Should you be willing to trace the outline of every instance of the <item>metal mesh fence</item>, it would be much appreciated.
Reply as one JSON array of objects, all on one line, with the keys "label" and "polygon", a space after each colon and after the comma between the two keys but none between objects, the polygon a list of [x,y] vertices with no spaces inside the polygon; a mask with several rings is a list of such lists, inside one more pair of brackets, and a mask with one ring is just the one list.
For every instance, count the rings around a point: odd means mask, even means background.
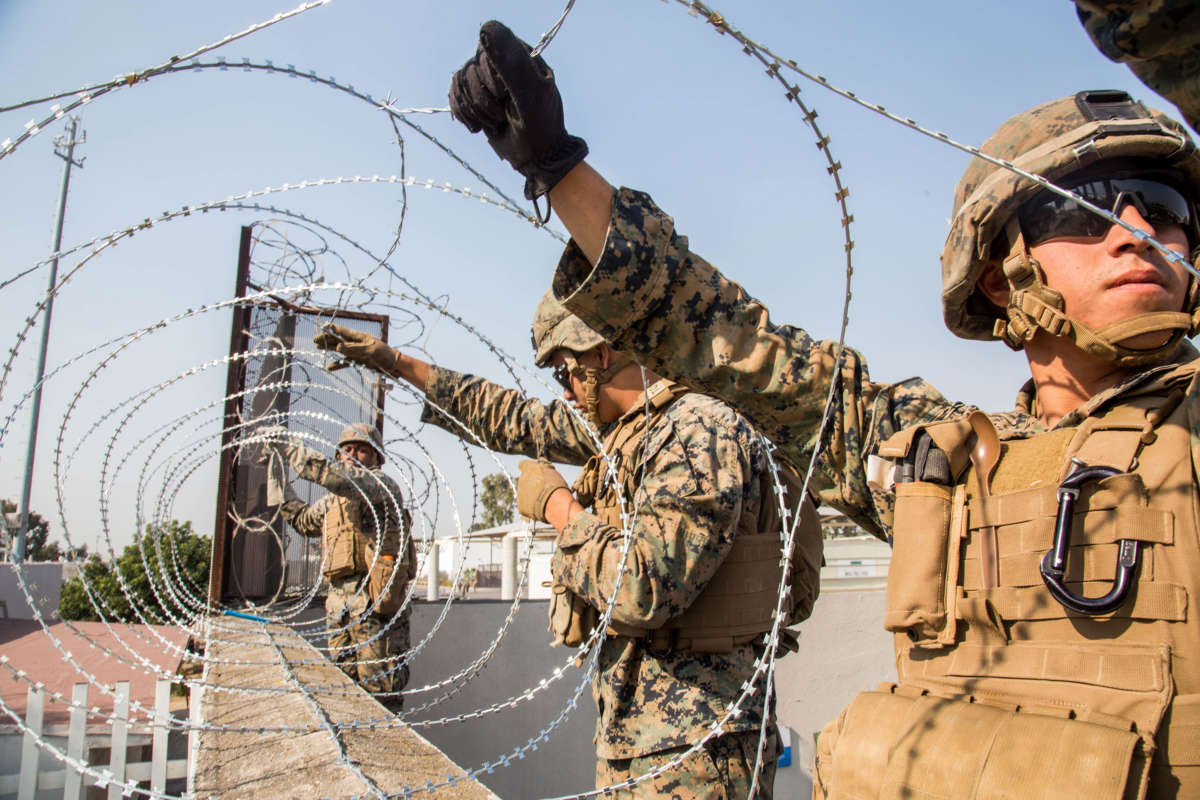
[{"label": "metal mesh fence", "polygon": [[[226,489],[217,500],[225,510],[216,533],[224,538],[226,556],[220,596],[224,602],[261,602],[302,595],[320,579],[321,539],[299,535],[266,504],[266,466],[257,462],[262,449],[256,445],[237,446],[237,434],[230,430],[249,432],[263,424],[280,424],[301,435],[310,445],[332,454],[343,426],[364,421],[381,427],[383,391],[376,374],[350,369],[329,371],[329,356],[312,352],[312,335],[336,313],[337,323],[386,338],[386,316],[254,302],[239,310],[244,322],[242,341],[246,357],[235,370],[236,419],[226,421],[227,457],[222,459],[222,481]],[[312,503],[326,491],[319,486],[299,480],[292,485],[301,500]]]}]

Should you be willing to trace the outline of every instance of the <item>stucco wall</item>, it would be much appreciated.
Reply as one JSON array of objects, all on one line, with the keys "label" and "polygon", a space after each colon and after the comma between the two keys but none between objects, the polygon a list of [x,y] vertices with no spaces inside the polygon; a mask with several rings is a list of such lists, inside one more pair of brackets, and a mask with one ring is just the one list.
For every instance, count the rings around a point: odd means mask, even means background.
[{"label": "stucco wall", "polygon": [[[893,676],[891,639],[882,629],[884,591],[826,591],[819,598],[813,616],[801,628],[801,650],[777,662],[777,712],[780,724],[794,730],[792,766],[777,770],[775,798],[810,797],[813,735],[860,690],[873,687]],[[524,601],[508,634],[482,674],[466,685],[453,698],[420,715],[416,719],[444,717],[500,702],[535,685],[568,659],[565,649],[548,647],[545,601]],[[532,798],[572,794],[593,786],[594,754],[592,737],[595,715],[589,688],[583,689],[577,706],[551,738],[512,766],[481,777],[501,798]],[[570,666],[561,680],[515,708],[455,724],[417,729],[463,767],[470,767],[520,746],[557,718],[582,677],[582,672]],[[469,663],[494,636],[511,605],[506,602],[476,600],[454,603],[440,632],[414,661],[410,685],[413,689],[456,673]],[[442,605],[421,603],[416,606],[412,622],[414,646],[427,634]],[[406,707],[413,708],[427,701],[433,693],[407,695]]]},{"label": "stucco wall", "polygon": [[[63,571],[63,564],[59,562],[26,562],[20,566],[24,580],[31,593],[37,601],[41,615],[54,618],[58,608]],[[16,573],[17,565],[3,562],[0,566],[0,598],[7,611],[7,617],[11,619],[32,619],[34,615],[18,582]]]}]

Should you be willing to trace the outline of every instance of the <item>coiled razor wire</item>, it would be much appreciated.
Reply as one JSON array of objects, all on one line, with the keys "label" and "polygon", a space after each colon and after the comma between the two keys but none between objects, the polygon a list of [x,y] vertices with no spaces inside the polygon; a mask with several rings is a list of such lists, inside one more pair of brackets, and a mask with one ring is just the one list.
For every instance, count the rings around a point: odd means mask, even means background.
[{"label": "coiled razor wire", "polygon": [[[159,214],[104,236],[64,249],[0,282],[0,291],[58,259],[79,257],[24,322],[0,369],[0,399],[5,396],[19,352],[45,303],[93,260],[136,233],[211,211],[240,210],[271,216],[255,224],[257,253],[275,252],[274,261],[256,261],[252,295],[190,309],[92,347],[49,370],[40,384],[65,379],[68,370],[98,359],[77,388],[57,428],[53,461],[58,518],[69,548],[72,544],[64,490],[85,442],[114,426],[103,446],[98,509],[108,556],[116,562],[109,511],[124,474],[134,471],[136,526],[150,533],[137,539],[139,557],[158,608],[142,607],[121,569],[114,574],[140,626],[127,626],[80,570],[85,595],[120,649],[109,647],[68,622],[67,629],[130,669],[185,685],[197,700],[206,691],[256,695],[299,694],[318,710],[318,725],[242,727],[201,722],[201,729],[242,732],[327,732],[345,760],[341,731],[457,724],[517,708],[565,677],[577,657],[573,652],[519,693],[481,708],[436,719],[411,719],[456,695],[486,668],[515,617],[528,579],[534,538],[528,536],[518,590],[503,622],[475,660],[455,674],[403,692],[406,697],[430,696],[400,715],[336,723],[320,710],[317,695],[349,693],[342,686],[301,681],[293,667],[327,662],[288,657],[264,624],[263,658],[231,659],[193,652],[160,635],[150,624],[166,622],[209,644],[224,643],[234,629],[183,570],[176,541],[164,531],[176,498],[196,472],[228,446],[241,458],[263,446],[262,420],[240,420],[231,443],[213,451],[213,433],[224,433],[219,412],[225,402],[261,391],[318,392],[352,398],[356,389],[347,381],[315,382],[324,354],[302,347],[285,347],[265,329],[250,331],[257,345],[245,352],[206,361],[134,393],[102,413],[69,445],[70,428],[87,392],[122,355],[155,332],[207,314],[258,302],[303,305],[331,293],[334,308],[388,312],[393,331],[412,325],[417,332],[399,346],[419,351],[425,318],[449,320],[495,355],[523,392],[525,383],[556,391],[450,309],[448,301],[424,295],[390,263],[403,234],[410,188],[435,189],[479,202],[537,226],[536,216],[414,120],[415,116],[446,113],[447,108],[399,107],[390,95],[383,100],[318,73],[261,61],[204,58],[215,50],[330,2],[319,0],[298,7],[164,63],[81,88],[0,107],[0,114],[57,100],[46,113],[0,144],[0,160],[80,107],[115,92],[178,73],[240,70],[296,78],[354,97],[386,115],[401,153],[399,175],[322,178],[260,189]],[[800,99],[800,87],[785,76],[795,74],[896,123],[1021,176],[1104,217],[1199,277],[1193,265],[1150,235],[1043,178],[857,96],[750,38],[709,5],[691,0],[673,2],[729,38],[785,88],[786,100],[796,105],[825,159],[841,216],[846,258],[844,299],[834,370],[841,371],[853,273],[849,191],[814,109]],[[401,193],[401,214],[386,252],[378,256],[348,236],[303,213],[260,200],[296,191],[369,184],[395,186]],[[418,563],[423,565],[434,542],[444,495],[459,544],[466,544],[464,519],[444,471],[401,416],[390,410],[383,418],[403,434],[384,444],[389,463],[402,466],[402,497],[388,496],[388,505],[426,508],[415,517],[425,535]],[[299,378],[269,382],[185,411],[139,436],[132,432],[146,408],[186,380],[266,353],[283,356],[299,367]],[[620,565],[606,609],[585,643],[582,675],[558,714],[525,743],[467,770],[472,779],[525,758],[561,726],[594,676],[644,497],[624,497],[612,459],[594,432],[592,441],[609,467],[604,473],[621,507]],[[752,673],[725,714],[682,754],[651,774],[568,797],[589,797],[635,785],[677,765],[718,736],[753,703],[770,708],[775,664],[790,594],[790,559],[780,556],[784,567],[771,629]],[[485,185],[486,192],[407,175],[403,129],[416,134]],[[296,619],[317,593],[319,581],[293,599],[275,598],[253,609],[273,622],[291,623],[297,634],[314,644],[363,618],[350,619],[340,628]],[[263,688],[213,683],[211,667],[224,664],[284,666],[290,686]],[[81,678],[110,697],[116,693],[86,669],[40,615],[22,565],[17,564],[16,579],[48,639]],[[294,423],[289,435],[323,450],[333,446],[313,425],[342,423],[327,403],[325,410],[294,412],[276,420]],[[440,630],[465,578],[466,546],[461,546],[453,568],[451,590],[429,633],[387,669],[398,670],[410,663]],[[38,736],[38,747],[101,786],[118,783],[127,795],[160,796],[72,758],[56,745]],[[457,427],[474,493],[480,478],[469,444],[481,447],[515,492],[512,475],[468,428],[443,409],[432,406]],[[202,666],[200,678],[173,675],[149,660],[135,642]],[[783,520],[781,555],[792,552],[799,515],[789,515],[774,457],[768,458]],[[389,795],[361,774],[373,796],[409,796],[453,786],[464,777],[452,775]],[[0,421],[0,449],[4,446],[14,419],[34,395],[31,386]],[[542,53],[561,29],[575,3],[571,0],[532,49]],[[235,518],[237,531],[272,531],[269,519]],[[384,636],[413,602],[416,582],[409,584],[400,609],[375,638]],[[762,768],[769,715],[759,732],[753,793]],[[833,380],[815,442],[823,441],[837,381]],[[37,685],[30,676],[0,657],[0,664],[18,683]],[[428,401],[403,382],[396,388],[407,395],[406,410]],[[338,246],[347,247],[371,266],[357,273]],[[806,494],[821,452],[812,452],[802,485]],[[130,711],[153,723],[155,711],[133,700]],[[193,731],[194,723],[170,718],[164,724],[171,730]],[[0,700],[0,708],[28,735],[24,720]],[[323,270],[332,260],[346,275],[330,281]],[[399,445],[418,449],[420,461],[401,454]],[[81,709],[95,719],[115,719],[98,709]],[[76,707],[56,693],[54,700]]]}]

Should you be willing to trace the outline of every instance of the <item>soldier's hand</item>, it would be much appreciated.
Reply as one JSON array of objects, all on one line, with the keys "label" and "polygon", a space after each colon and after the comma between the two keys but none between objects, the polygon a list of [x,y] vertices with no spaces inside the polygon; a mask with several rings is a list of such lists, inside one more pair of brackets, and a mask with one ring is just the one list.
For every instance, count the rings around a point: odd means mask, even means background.
[{"label": "soldier's hand", "polygon": [[526,517],[537,521],[546,522],[545,509],[552,494],[560,488],[569,490],[567,483],[555,467],[545,461],[525,460],[519,464],[520,475],[517,488],[517,503],[519,513]]},{"label": "soldier's hand", "polygon": [[285,448],[292,443],[290,431],[285,427],[280,425],[269,425],[257,428],[253,435],[260,440],[261,448],[258,456],[255,460],[260,464],[268,464],[273,453],[282,453]]},{"label": "soldier's hand", "polygon": [[297,499],[291,499],[284,502],[279,506],[280,512],[284,519],[290,524],[294,524],[297,517],[306,507],[304,503]]},{"label": "soldier's hand", "polygon": [[394,372],[396,362],[396,353],[378,338],[367,332],[359,331],[337,324],[327,324],[314,337],[313,342],[319,349],[336,351],[349,361],[388,373]]},{"label": "soldier's hand", "polygon": [[540,56],[531,58],[529,46],[499,21],[490,21],[481,26],[477,52],[452,78],[449,94],[451,112],[473,133],[484,131],[492,148],[526,178],[525,195],[530,201],[546,193],[588,154],[586,141],[565,132],[562,103],[552,71]]}]

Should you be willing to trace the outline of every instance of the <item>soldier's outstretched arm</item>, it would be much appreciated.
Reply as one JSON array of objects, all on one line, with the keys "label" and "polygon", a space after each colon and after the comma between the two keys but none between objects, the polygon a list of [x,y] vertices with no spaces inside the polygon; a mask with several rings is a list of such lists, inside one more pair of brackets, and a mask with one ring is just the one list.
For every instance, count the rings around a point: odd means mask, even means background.
[{"label": "soldier's outstretched arm", "polygon": [[323,454],[296,441],[292,441],[282,451],[300,479],[318,483],[333,494],[351,499],[364,499],[373,505],[398,508],[403,503],[399,491],[392,481],[381,473],[353,464],[335,462]]},{"label": "soldier's outstretched arm", "polygon": [[613,187],[585,161],[575,167],[551,189],[550,195],[553,206],[576,245],[592,265],[596,264],[603,253],[613,206]]},{"label": "soldier's outstretched arm", "polygon": [[305,536],[318,536],[322,535],[324,517],[327,510],[327,503],[323,498],[310,505],[294,500],[288,501],[281,506],[281,513],[297,532]]},{"label": "soldier's outstretched arm", "polygon": [[1176,105],[1193,129],[1200,131],[1200,4],[1193,0],[1075,0],[1079,19],[1098,49],[1113,61],[1124,62],[1143,83]]},{"label": "soldier's outstretched arm", "polygon": [[[470,439],[468,432],[477,437],[489,448],[512,454],[549,458],[562,463],[582,464],[595,450],[586,430],[561,403],[544,404],[519,392],[501,387],[484,380],[438,367],[389,347],[374,335],[335,324],[328,324],[313,339],[318,348],[337,352],[350,361],[406,381],[425,394],[428,401],[423,411],[422,420],[439,426],[460,437]],[[450,415],[437,412],[439,407]]]},{"label": "soldier's outstretched arm", "polygon": [[473,444],[472,434],[487,448],[502,452],[570,464],[584,464],[597,450],[586,425],[561,401],[544,403],[517,390],[504,387],[481,378],[434,366],[430,371],[426,393],[427,403],[422,412],[422,421],[434,424]]},{"label": "soldier's outstretched arm", "polygon": [[[555,296],[620,351],[627,352],[656,372],[731,403],[784,450],[791,462],[805,465],[817,446],[822,453],[816,488],[823,498],[879,534],[864,462],[870,446],[904,426],[942,412],[947,404],[940,394],[920,380],[893,387],[871,383],[862,357],[849,349],[838,362],[835,343],[814,340],[800,328],[772,324],[766,308],[689,249],[687,239],[675,233],[673,220],[656,207],[647,195],[626,189],[616,191],[584,161],[586,146],[578,147],[563,125],[562,104],[550,69],[504,26],[493,22],[481,28],[478,52],[453,78],[450,91],[451,112],[473,132],[484,131],[496,152],[527,177],[527,197],[547,193],[573,238],[552,281]],[[829,421],[819,437],[831,383],[836,383]]]},{"label": "soldier's outstretched arm", "polygon": [[428,363],[392,348],[374,335],[337,324],[332,323],[324,326],[314,337],[314,344],[320,349],[336,352],[350,362],[378,370],[391,377],[405,380],[419,390],[424,391],[427,385],[430,367]]},{"label": "soldier's outstretched arm", "polygon": [[815,449],[820,451],[814,488],[822,500],[844,511],[869,530],[881,535],[886,525],[875,522],[876,500],[867,484],[866,461],[874,445],[901,429],[953,412],[954,407],[939,392],[918,377],[893,386],[871,382],[865,358],[849,347],[839,356],[836,341],[816,340],[800,327],[773,323],[766,306],[690,249],[687,238],[676,233],[673,221],[644,193],[623,188],[615,193],[602,255],[594,264],[577,246],[569,245],[557,268],[552,287],[565,306],[619,350],[631,354],[656,373],[728,402],[774,442],[794,465],[807,466]]}]

